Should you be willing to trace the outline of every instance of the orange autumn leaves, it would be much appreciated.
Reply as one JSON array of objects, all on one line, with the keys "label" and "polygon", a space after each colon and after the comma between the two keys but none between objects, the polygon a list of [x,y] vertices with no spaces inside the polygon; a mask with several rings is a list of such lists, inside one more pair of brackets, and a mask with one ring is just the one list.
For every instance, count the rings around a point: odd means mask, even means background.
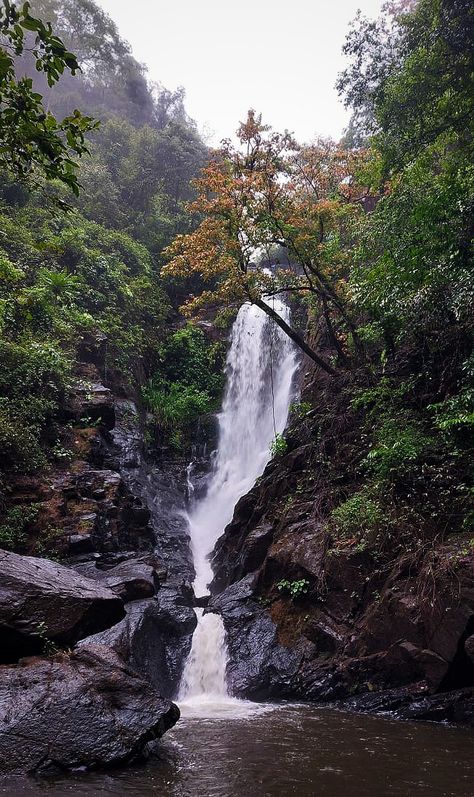
[{"label": "orange autumn leaves", "polygon": [[[189,315],[206,305],[220,305],[258,299],[264,294],[285,289],[318,292],[323,290],[329,297],[345,274],[344,242],[350,218],[359,211],[353,176],[363,155],[344,150],[331,141],[319,141],[310,146],[300,147],[288,133],[279,134],[262,124],[260,116],[251,111],[238,132],[239,147],[226,140],[215,153],[195,184],[199,195],[189,208],[203,219],[192,233],[178,236],[165,252],[169,262],[163,273],[175,276],[198,274],[209,287],[197,297],[191,297],[184,309]],[[278,269],[271,278],[254,264],[259,254],[269,253],[276,246],[287,248],[291,261],[299,264],[299,269]]]}]

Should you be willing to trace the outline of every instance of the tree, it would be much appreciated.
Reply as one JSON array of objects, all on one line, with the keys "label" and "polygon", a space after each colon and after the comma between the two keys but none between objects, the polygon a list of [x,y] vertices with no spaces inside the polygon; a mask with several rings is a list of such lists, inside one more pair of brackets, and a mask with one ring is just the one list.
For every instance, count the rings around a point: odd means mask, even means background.
[{"label": "tree", "polygon": [[[181,87],[171,92],[159,84],[148,81],[147,68],[132,56],[130,44],[121,37],[114,20],[93,0],[31,0],[32,11],[40,18],[50,23],[69,49],[75,53],[81,70],[80,79],[72,80],[68,75],[62,82],[61,91],[54,90],[49,92],[48,105],[55,114],[68,114],[76,105],[102,120],[115,116],[127,120],[136,127],[146,124],[161,130],[172,120],[185,124],[189,121],[184,108],[184,91]],[[39,91],[45,93],[45,83],[38,79],[34,64],[25,54],[22,65],[28,75],[34,79]]]},{"label": "tree", "polygon": [[[209,289],[190,299],[184,311],[191,313],[206,305],[251,302],[256,304],[275,321],[309,357],[328,373],[334,373],[334,368],[274,312],[269,301],[271,296],[286,292],[310,296],[325,324],[327,335],[342,361],[346,359],[343,337],[349,331],[356,337],[356,330],[345,301],[345,280],[347,276],[347,258],[344,247],[348,221],[359,210],[353,195],[351,175],[361,155],[344,151],[332,142],[322,140],[311,146],[299,147],[288,133],[279,134],[262,124],[261,117],[251,110],[238,132],[240,149],[227,140],[204,169],[196,183],[199,195],[189,208],[204,218],[197,229],[189,234],[178,236],[167,250],[169,261],[163,273],[181,277],[197,272],[209,285]],[[283,246],[297,264],[297,268],[278,268],[271,273],[257,265],[257,254],[270,251],[276,245]]]},{"label": "tree", "polygon": [[80,156],[86,152],[85,134],[97,125],[92,119],[83,115],[77,110],[60,121],[44,108],[42,96],[34,90],[32,78],[27,77],[16,79],[16,58],[24,52],[26,44],[26,35],[31,32],[34,36],[32,53],[37,71],[44,74],[50,87],[58,81],[67,68],[73,76],[79,68],[76,56],[67,49],[61,40],[53,34],[51,26],[32,16],[29,3],[24,3],[21,9],[8,0],[3,0],[0,10],[0,30],[3,40],[0,50],[0,166],[21,180],[28,180],[30,184],[37,185],[40,178],[58,179],[78,195],[79,189],[74,155]]},{"label": "tree", "polygon": [[[426,335],[438,331],[442,336],[450,328],[467,337],[472,313],[472,257],[474,186],[472,163],[473,148],[474,70],[472,35],[474,28],[474,9],[468,0],[420,0],[416,5],[407,3],[392,16],[386,16],[375,22],[359,19],[349,36],[346,51],[352,60],[338,83],[355,112],[371,116],[373,123],[371,167],[381,198],[376,209],[358,231],[359,251],[352,270],[350,288],[357,305],[381,322],[391,341],[392,351],[396,339],[416,334],[426,343]],[[392,35],[389,43],[387,35],[389,29]]]},{"label": "tree", "polygon": [[385,14],[374,22],[357,15],[343,50],[351,61],[338,80],[338,89],[354,112],[353,125],[375,135],[378,149],[383,153],[387,171],[399,168],[408,163],[442,135],[448,133],[463,146],[469,143],[472,149],[474,97],[474,59],[472,43],[474,35],[474,9],[470,0],[421,0],[416,4],[411,0],[387,5]]},{"label": "tree", "polygon": [[[32,0],[32,9],[42,19],[48,21],[66,44],[76,55],[81,71],[79,80],[65,79],[60,92],[54,90],[49,93],[48,102],[55,113],[66,114],[75,105],[85,108],[94,116],[107,117],[112,113],[129,120],[135,124],[151,123],[154,116],[154,100],[147,80],[145,67],[132,57],[130,45],[122,39],[113,20],[92,0]],[[34,65],[26,56],[22,65],[29,77],[34,77]],[[44,91],[44,84],[39,79],[37,83],[39,91]]]}]

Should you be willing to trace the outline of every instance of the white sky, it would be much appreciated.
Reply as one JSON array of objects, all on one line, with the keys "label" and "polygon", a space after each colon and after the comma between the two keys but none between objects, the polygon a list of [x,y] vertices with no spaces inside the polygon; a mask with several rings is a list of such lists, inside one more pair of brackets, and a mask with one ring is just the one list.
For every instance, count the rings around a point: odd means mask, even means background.
[{"label": "white sky", "polygon": [[370,17],[378,16],[382,0],[240,0],[236,2],[219,0],[97,0],[115,21],[122,36],[131,43],[134,56],[148,66],[150,77],[172,90],[181,85],[186,89],[186,108],[213,145],[232,135],[250,106],[263,113],[263,120],[279,131],[290,129],[301,142],[311,140],[316,135],[339,137],[348,120],[348,116],[333,87],[344,62],[341,50],[350,21],[359,8]]}]

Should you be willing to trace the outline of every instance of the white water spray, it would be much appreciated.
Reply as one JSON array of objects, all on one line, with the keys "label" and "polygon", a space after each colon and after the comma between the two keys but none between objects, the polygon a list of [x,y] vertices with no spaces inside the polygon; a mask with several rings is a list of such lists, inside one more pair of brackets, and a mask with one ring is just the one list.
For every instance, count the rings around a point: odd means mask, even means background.
[{"label": "white water spray", "polygon": [[[212,578],[212,570],[209,558],[217,540],[232,517],[236,503],[253,485],[264,469],[271,456],[271,445],[276,435],[283,432],[287,422],[293,379],[297,365],[295,351],[289,339],[257,306],[246,303],[241,308],[232,329],[231,344],[226,363],[227,383],[222,410],[219,416],[218,450],[205,496],[195,502],[188,515],[196,576],[193,589],[198,597],[204,595]],[[225,679],[227,657],[224,629],[221,617],[198,609],[198,624],[193,637],[192,649],[186,663],[179,696],[182,705],[214,705],[229,702]],[[280,316],[289,322],[289,309],[281,300],[272,299],[272,305]]]}]

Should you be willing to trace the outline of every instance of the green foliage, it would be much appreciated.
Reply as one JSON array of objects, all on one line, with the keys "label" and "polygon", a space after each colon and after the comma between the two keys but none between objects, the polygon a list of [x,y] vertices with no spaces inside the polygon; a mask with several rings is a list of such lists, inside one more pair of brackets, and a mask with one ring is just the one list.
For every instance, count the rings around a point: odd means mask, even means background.
[{"label": "green foliage", "polygon": [[175,383],[167,384],[163,381],[151,380],[148,386],[144,388],[143,394],[148,406],[156,415],[158,420],[164,427],[169,428],[180,426],[185,423],[192,424],[200,415],[209,411],[211,405],[209,394],[194,387],[181,383]]},{"label": "green foliage", "polygon": [[309,581],[305,578],[291,581],[284,579],[280,580],[277,584],[277,589],[281,592],[288,594],[293,600],[297,599],[308,593],[309,587]]},{"label": "green foliage", "polygon": [[151,378],[143,390],[143,396],[148,407],[153,414],[155,423],[170,439],[174,447],[180,449],[186,446],[192,429],[199,417],[216,410],[223,386],[222,366],[223,362],[223,350],[220,344],[209,344],[200,328],[189,324],[169,336],[161,348],[161,362],[159,371]]},{"label": "green foliage", "polygon": [[2,46],[0,50],[0,167],[17,177],[37,185],[41,178],[60,180],[77,195],[80,191],[74,162],[70,155],[82,155],[87,152],[85,134],[97,126],[93,120],[75,110],[59,122],[43,104],[43,97],[35,88],[31,77],[16,78],[16,60],[25,50],[32,54],[36,71],[44,74],[49,88],[56,84],[66,69],[74,75],[79,68],[76,56],[67,49],[61,39],[54,35],[51,27],[30,14],[30,3],[26,2],[20,8],[14,3],[5,1],[0,7],[0,32],[2,36]]},{"label": "green foliage", "polygon": [[387,377],[382,377],[374,387],[360,391],[353,397],[352,406],[356,409],[365,409],[367,413],[367,428],[370,432],[370,449],[362,463],[368,472],[380,480],[396,480],[400,478],[408,478],[425,459],[436,444],[436,440],[428,427],[428,418],[423,418],[409,408],[409,401],[415,385],[414,380],[397,382]]},{"label": "green foliage", "polygon": [[70,370],[70,361],[58,347],[51,343],[42,343],[32,340],[19,343],[0,339],[0,356],[3,366],[0,376],[0,460],[3,468],[16,470],[33,471],[45,465],[46,461],[42,443],[42,436],[52,418],[65,391]]},{"label": "green foliage", "polygon": [[414,381],[395,382],[392,378],[382,377],[374,387],[361,391],[353,397],[352,406],[356,409],[366,409],[371,438],[370,449],[362,463],[370,473],[380,480],[396,480],[400,478],[407,478],[426,457],[435,443],[433,436],[426,428],[426,423],[407,407],[410,395],[414,389]]},{"label": "green foliage", "polygon": [[24,506],[17,506],[8,510],[4,519],[0,524],[0,548],[8,550],[16,550],[22,547],[26,540],[26,532],[29,526],[36,521],[39,510],[39,504],[32,504],[26,507]]},{"label": "green foliage", "polygon": [[364,489],[351,496],[338,506],[332,511],[331,518],[335,525],[337,531],[344,536],[359,538],[366,535],[372,535],[382,529],[387,521],[384,511],[381,506],[380,501],[371,496],[367,489]]},{"label": "green foliage", "polygon": [[104,333],[108,338],[107,365],[119,370],[130,379],[144,357],[156,358],[162,335],[161,329],[168,310],[168,302],[152,270],[152,264],[147,250],[122,232],[110,231],[75,214],[69,214],[67,218],[56,218],[31,204],[20,211],[6,208],[0,219],[0,349],[3,367],[0,377],[0,452],[4,468],[35,470],[45,465],[50,435],[48,430],[69,388],[69,378],[77,347],[86,334]]},{"label": "green foliage", "polygon": [[[156,415],[178,438],[198,415],[213,408],[221,386],[219,345],[203,345],[201,332],[183,332],[163,343],[170,304],[158,272],[161,246],[192,222],[183,204],[193,196],[190,182],[205,159],[206,150],[184,110],[182,89],[174,93],[148,84],[143,67],[133,59],[129,45],[121,39],[114,24],[93,0],[34,0],[31,6],[4,3],[0,19],[7,54],[0,75],[4,135],[16,140],[14,158],[8,142],[3,155],[14,165],[13,178],[0,174],[0,425],[0,469],[6,474],[37,471],[51,462],[67,460],[69,452],[57,442],[61,408],[69,392],[81,343],[106,336],[106,376],[140,386],[151,376],[149,399]],[[9,83],[8,91],[22,92],[26,113],[8,122],[9,96],[3,89],[11,61],[25,80]],[[108,121],[96,130],[88,154],[83,136],[94,124],[74,111],[75,106],[102,112]],[[52,209],[49,199],[62,209],[68,187],[77,192],[79,176],[86,190],[73,200],[78,209],[66,215]],[[14,180],[19,177],[47,180],[44,193],[28,195]],[[80,176],[69,156],[83,153]],[[50,113],[42,110],[41,101],[47,91]],[[176,362],[182,362],[185,372],[170,373]],[[52,113],[66,117],[63,123],[55,122]],[[31,143],[21,136],[32,134]]]},{"label": "green foliage", "polygon": [[170,335],[163,346],[161,351],[162,371],[164,378],[172,384],[183,380],[188,384],[208,393],[210,397],[219,396],[223,386],[223,376],[217,369],[221,366],[224,351],[222,345],[218,343],[209,343],[206,339],[203,331],[195,325],[188,323],[187,325]]},{"label": "green foliage", "polygon": [[410,162],[447,131],[454,133],[455,141],[462,141],[464,146],[473,140],[465,135],[473,109],[473,79],[472,29],[473,9],[469,0],[421,0],[406,4],[406,13],[388,11],[376,21],[370,21],[358,15],[347,38],[344,50],[351,61],[339,79],[338,88],[354,111],[353,126],[360,135],[376,132],[378,148],[390,164],[399,166]]},{"label": "green foliage", "polygon": [[291,417],[295,419],[300,420],[304,418],[312,409],[311,403],[304,401],[299,401],[297,402],[293,402],[290,404],[289,411]]},{"label": "green foliage", "polygon": [[457,324],[469,324],[472,317],[472,208],[474,188],[472,117],[474,90],[474,74],[471,39],[474,10],[469,0],[420,0],[407,6],[406,13],[394,14],[388,11],[375,23],[358,16],[349,35],[345,50],[351,61],[339,80],[339,88],[355,111],[354,125],[372,137],[372,177],[362,176],[379,196],[374,212],[358,221],[355,231],[358,241],[349,283],[355,304],[380,325],[391,347],[415,336],[418,345],[421,336]]},{"label": "green foliage", "polygon": [[467,321],[472,313],[472,251],[469,244],[469,222],[474,185],[474,170],[470,164],[458,157],[455,164],[447,141],[406,168],[389,194],[380,200],[374,213],[359,225],[359,245],[350,281],[354,301],[363,309],[370,312],[383,329],[390,328],[393,336],[407,337],[420,330],[438,328],[448,324]]},{"label": "green foliage", "polygon": [[397,418],[385,418],[375,430],[374,443],[364,462],[370,472],[382,479],[390,479],[405,478],[425,457],[429,448],[434,443],[433,438],[426,433],[421,423],[411,417],[409,412],[405,412]]},{"label": "green foliage", "polygon": [[370,388],[357,391],[353,397],[351,403],[354,409],[366,409],[371,419],[379,416],[385,412],[390,412],[390,408],[400,407],[407,399],[407,395],[413,390],[414,384],[413,380],[396,382],[393,378],[382,376],[377,383],[377,384]]},{"label": "green foliage", "polygon": [[288,444],[282,434],[277,433],[274,438],[271,444],[270,448],[271,456],[276,457],[283,456],[286,452],[288,448]]},{"label": "green foliage", "polygon": [[474,389],[466,387],[454,397],[445,399],[444,401],[437,404],[430,405],[428,409],[433,411],[436,426],[443,431],[460,431],[465,432],[474,430]]},{"label": "green foliage", "polygon": [[367,344],[375,344],[379,343],[383,340],[384,330],[378,321],[372,321],[357,329],[357,333],[361,341]]}]

